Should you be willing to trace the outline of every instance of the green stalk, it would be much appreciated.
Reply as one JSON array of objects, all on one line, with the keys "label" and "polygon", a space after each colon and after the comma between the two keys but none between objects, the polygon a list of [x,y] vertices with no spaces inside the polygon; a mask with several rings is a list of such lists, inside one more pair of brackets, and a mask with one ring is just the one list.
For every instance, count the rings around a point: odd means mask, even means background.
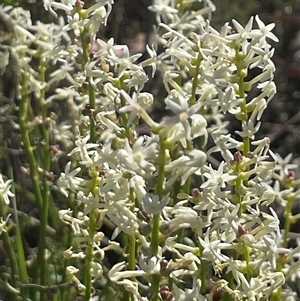
[{"label": "green stalk", "polygon": [[[73,216],[76,216],[77,212],[76,208],[74,208],[74,206],[75,192],[74,194],[73,192],[69,194],[68,199],[68,208],[72,208],[71,209],[73,212]],[[64,259],[63,264],[64,262],[63,272],[63,276],[62,283],[67,283],[68,281],[68,276],[66,272],[67,267],[70,265],[70,260],[68,259]],[[67,231],[67,243],[66,248],[70,248],[68,247],[71,246],[73,238],[73,232],[71,231]],[[68,300],[68,297],[69,293],[65,288],[61,294],[61,300],[64,301]]]},{"label": "green stalk", "polygon": [[288,244],[288,234],[290,231],[291,226],[292,222],[291,216],[293,204],[293,203],[295,199],[294,197],[292,198],[287,198],[286,201],[287,204],[284,212],[284,216],[285,220],[284,229],[283,243],[282,247],[285,248],[287,248]]},{"label": "green stalk", "polygon": [[136,240],[134,236],[132,235],[128,237],[129,248],[128,265],[128,269],[131,270],[135,270],[136,260]]},{"label": "green stalk", "polygon": [[[50,194],[48,180],[44,175],[42,178],[42,183],[43,191],[42,189],[43,204],[41,210],[39,211],[40,219],[40,225],[39,240],[37,258],[37,262],[40,269],[40,281],[41,287],[45,285],[47,281],[47,261],[44,257],[44,253],[46,248],[46,244],[45,239],[47,235],[46,229],[48,218],[49,198]],[[40,103],[41,113],[43,122],[42,129],[41,129],[43,141],[44,143],[41,149],[43,160],[40,164],[42,164],[44,172],[48,172],[50,169],[50,157],[49,132],[49,128],[47,124],[47,107],[45,101],[45,89],[41,89]],[[40,62],[40,81],[45,83],[45,76],[46,68],[43,62]],[[41,297],[44,293],[43,290],[40,290]]]},{"label": "green stalk", "polygon": [[88,91],[89,95],[89,102],[90,108],[91,108],[93,113],[91,117],[90,115],[90,138],[91,142],[96,142],[97,138],[96,133],[96,126],[94,116],[94,111],[96,106],[95,95],[95,91],[91,84],[89,83]]},{"label": "green stalk", "polygon": [[[155,192],[159,197],[160,201],[163,197],[165,176],[164,171],[166,163],[165,146],[164,142],[161,138],[160,141],[159,164],[157,181],[156,185]],[[159,246],[159,233],[160,217],[160,213],[154,214],[153,219],[152,231],[151,236],[151,255],[157,255]],[[154,274],[152,277],[151,294],[152,298],[151,300],[155,301],[159,300],[158,294],[160,281],[160,274]]]},{"label": "green stalk", "polygon": [[201,286],[200,290],[204,295],[206,292],[206,282],[207,282],[206,278],[207,270],[208,266],[207,261],[203,260],[201,260],[200,271]]},{"label": "green stalk", "polygon": [[[242,103],[240,104],[242,120],[247,121],[248,121],[248,114],[246,104],[247,106],[244,84],[244,79],[246,75],[244,71],[243,72],[244,66],[244,55],[239,52],[239,49],[236,49],[236,57],[235,55],[236,62],[238,82],[239,89],[238,91],[239,97],[243,99]],[[237,162],[236,171],[237,177],[235,187],[235,193],[237,197],[237,201],[240,205],[240,206],[238,214],[240,217],[244,209],[242,207],[242,201],[243,197],[240,193],[240,189],[244,183],[246,185],[246,181],[242,180],[239,174],[243,171],[241,169],[240,171],[240,166]],[[245,157],[250,151],[250,140],[248,136],[243,138],[243,148],[242,153]]]},{"label": "green stalk", "polygon": [[[16,289],[18,289],[18,278],[19,272],[17,262],[18,264],[18,261],[15,255],[14,249],[9,236],[5,229],[3,230],[0,236],[2,238],[4,246],[4,250],[5,250],[8,256],[10,265],[10,277],[9,281],[12,286]],[[4,201],[0,195],[0,215],[5,221],[6,211],[4,205]],[[12,293],[10,295],[10,300],[14,301],[18,299],[16,295]]]},{"label": "green stalk", "polygon": [[[85,293],[83,299],[83,301],[89,301],[91,297],[92,289],[92,284],[91,263],[93,262],[94,258],[94,237],[96,229],[98,214],[98,210],[95,208],[90,211],[89,215],[88,232],[89,233],[86,253],[85,264],[84,277]],[[94,173],[92,180],[92,187],[91,185],[90,191],[94,195],[94,197],[97,192],[98,183],[97,180],[98,175]]]},{"label": "green stalk", "polygon": [[92,279],[91,268],[91,264],[94,258],[93,252],[94,248],[94,237],[96,226],[97,213],[97,209],[92,209],[92,210],[89,215],[90,219],[89,220],[88,232],[89,230],[88,244],[86,252],[85,267],[84,273],[84,277],[85,293],[83,297],[83,301],[89,301],[91,297],[92,287]]},{"label": "green stalk", "polygon": [[[13,186],[12,184],[11,190],[14,195],[15,196],[11,197],[11,202],[13,210],[13,214],[15,222],[15,238],[17,254],[17,259],[19,274],[15,274],[19,276],[21,282],[23,283],[27,283],[28,281],[28,276],[26,264],[26,260],[24,254],[24,250],[21,232],[20,225],[18,217],[16,199],[15,194],[16,196],[14,184]],[[14,179],[13,174],[12,165],[8,162],[8,171],[8,175],[10,179]],[[28,290],[29,289],[26,288],[22,289],[22,293],[24,297],[28,297]],[[9,160],[7,156],[7,161]]]},{"label": "green stalk", "polygon": [[195,73],[193,77],[192,83],[192,87],[191,96],[188,102],[189,102],[190,107],[191,106],[196,103],[196,90],[198,82],[198,76],[200,69],[200,65],[203,58],[200,52],[200,50],[197,57],[197,59],[195,69]]},{"label": "green stalk", "polygon": [[[89,103],[92,114],[90,117],[90,141],[92,142],[96,142],[96,126],[94,117],[94,113],[96,105],[95,95],[95,91],[90,82],[88,82],[88,87]],[[85,65],[88,63],[89,59],[89,42],[86,37],[87,33],[83,30],[80,35],[83,53],[83,58],[81,66],[83,71],[85,69]]]},{"label": "green stalk", "polygon": [[[244,59],[244,55],[240,54],[238,49],[236,49],[236,62],[238,81],[239,91],[239,95],[243,100],[243,101],[240,106],[243,118],[243,120],[248,121],[248,114],[246,106],[247,105],[245,92],[244,85],[244,79],[246,75],[243,70]],[[244,143],[243,150],[243,155],[245,156],[249,153],[250,149],[250,141],[249,137],[245,137],[244,139],[243,137],[243,145]]]},{"label": "green stalk", "polygon": [[[21,77],[21,99],[19,109],[19,116],[20,128],[21,136],[23,141],[25,152],[27,156],[29,165],[30,175],[32,183],[33,192],[35,196],[37,207],[38,205],[39,212],[43,212],[43,197],[41,192],[39,175],[37,170],[38,166],[33,150],[30,139],[28,125],[27,126],[28,118],[28,113],[30,106],[30,99],[28,95],[28,81],[25,71]],[[39,245],[38,254],[37,265],[35,266],[40,267],[39,264],[43,264],[43,246]],[[34,281],[37,283],[40,273],[36,272],[34,276]],[[32,293],[32,297],[37,298],[36,291]]]},{"label": "green stalk", "polygon": [[22,74],[21,79],[21,99],[20,103],[19,112],[20,130],[22,138],[24,145],[25,152],[27,156],[30,170],[30,176],[32,181],[33,191],[39,211],[42,209],[43,199],[40,188],[39,181],[39,176],[37,170],[37,163],[33,152],[33,148],[31,145],[27,123],[27,114],[30,102],[30,98],[28,97],[27,82],[27,76],[24,74]]}]

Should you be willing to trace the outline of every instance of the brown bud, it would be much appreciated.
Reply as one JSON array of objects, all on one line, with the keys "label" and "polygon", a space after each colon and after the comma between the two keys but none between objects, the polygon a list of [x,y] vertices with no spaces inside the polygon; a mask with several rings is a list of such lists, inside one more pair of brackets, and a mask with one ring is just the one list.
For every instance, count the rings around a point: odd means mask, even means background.
[{"label": "brown bud", "polygon": [[144,211],[141,211],[141,213],[143,216],[145,221],[148,222],[151,220],[151,214],[148,213]]},{"label": "brown bud", "polygon": [[292,181],[295,180],[296,176],[295,172],[293,171],[289,171],[287,175],[287,178]]},{"label": "brown bud", "polygon": [[59,146],[57,145],[50,145],[49,147],[49,151],[53,154],[57,154],[59,150]]},{"label": "brown bud", "polygon": [[48,181],[53,182],[54,180],[54,176],[53,172],[49,172],[47,170],[44,174],[45,177]]},{"label": "brown bud", "polygon": [[94,112],[94,108],[93,110],[89,104],[88,103],[82,111],[82,113],[84,116],[88,116],[92,117]]},{"label": "brown bud", "polygon": [[160,262],[161,269],[166,269],[168,265],[169,261],[168,263],[168,260],[164,259],[163,258]]},{"label": "brown bud", "polygon": [[82,9],[84,6],[84,2],[80,0],[77,0],[75,4],[76,7]]},{"label": "brown bud", "polygon": [[243,226],[239,225],[238,228],[238,234],[240,238],[241,236],[246,234],[249,233],[249,230],[244,228]]},{"label": "brown bud", "polygon": [[241,163],[243,159],[243,156],[240,151],[238,151],[234,153],[234,162],[239,163]]},{"label": "brown bud", "polygon": [[195,188],[192,190],[192,194],[194,202],[197,203],[200,201],[202,195],[199,189]]}]

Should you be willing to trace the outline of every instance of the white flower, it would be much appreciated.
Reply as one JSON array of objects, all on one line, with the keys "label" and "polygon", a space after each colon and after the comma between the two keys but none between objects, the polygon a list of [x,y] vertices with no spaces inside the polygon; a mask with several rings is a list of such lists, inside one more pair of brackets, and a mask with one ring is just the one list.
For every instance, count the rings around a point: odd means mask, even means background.
[{"label": "white flower", "polygon": [[177,9],[171,6],[173,1],[169,0],[155,0],[152,5],[148,7],[148,9],[156,13],[156,18],[158,23],[162,22],[163,21],[167,23],[173,20],[178,11]]},{"label": "white flower", "polygon": [[194,57],[192,55],[182,48],[179,47],[187,41],[187,37],[177,38],[179,37],[174,37],[166,46],[167,48],[164,54],[160,57],[162,61],[163,60],[167,59],[166,58],[170,57],[170,59],[176,69],[180,70],[178,63],[179,60],[181,63],[185,60],[190,60]]},{"label": "white flower", "polygon": [[264,41],[263,46],[259,45],[260,47],[255,46],[251,46],[251,49],[258,55],[255,59],[256,61],[250,65],[250,69],[255,68],[253,67],[258,67],[262,69],[263,69],[268,65],[273,64],[273,61],[272,63],[271,59],[274,53],[275,49],[270,46],[266,41]]},{"label": "white flower", "polygon": [[189,120],[190,117],[194,115],[199,111],[201,107],[201,103],[197,103],[189,107],[188,101],[187,101],[186,97],[179,93],[172,99],[166,98],[165,101],[166,105],[166,109],[169,109],[176,115],[168,119],[166,119],[160,123],[160,126],[164,128],[169,128],[175,125],[179,122],[183,125],[184,131],[185,129],[186,140],[189,141],[191,140],[191,128]]},{"label": "white flower", "polygon": [[124,149],[120,149],[117,156],[118,156],[119,162],[121,167],[130,172],[136,173],[142,175],[146,174],[150,175],[156,169],[153,163],[148,159],[155,159],[156,155],[157,144],[151,141],[147,145],[145,137],[141,136],[135,141],[132,147],[131,147],[127,138],[125,139],[124,144]]},{"label": "white flower", "polygon": [[163,209],[168,203],[170,198],[168,197],[170,196],[164,196],[161,200],[158,195],[154,195],[150,196],[150,194],[146,194],[144,198],[142,204],[143,204],[143,208],[147,214],[160,214]]},{"label": "white flower", "polygon": [[134,63],[135,61],[143,55],[139,53],[131,56],[129,54],[129,50],[127,46],[123,46],[122,51],[123,52],[122,57],[119,58],[114,55],[108,55],[108,58],[110,62],[115,64],[117,66],[118,70],[118,76],[119,78],[122,77],[122,76],[126,70],[137,71],[141,69],[142,68],[135,64]]},{"label": "white flower", "polygon": [[63,10],[68,13],[73,9],[73,6],[71,4],[67,5],[59,2],[57,2],[54,0],[43,0],[44,4],[44,6],[45,10],[50,12],[55,18],[57,18],[57,14],[56,13],[52,8],[59,9]]},{"label": "white flower", "polygon": [[155,256],[149,257],[149,258],[144,256],[144,254],[141,254],[139,258],[139,264],[140,268],[148,274],[151,275],[160,273],[160,260],[159,258]]},{"label": "white flower", "polygon": [[130,188],[133,188],[135,194],[139,202],[142,203],[146,196],[146,188],[145,190],[146,184],[144,178],[138,175],[135,175],[130,178],[129,183]]},{"label": "white flower", "polygon": [[201,185],[201,188],[210,188],[214,190],[217,190],[221,188],[226,188],[226,184],[230,181],[234,180],[236,177],[236,175],[232,175],[228,173],[224,173],[225,162],[224,161],[220,163],[220,164],[217,171],[214,170],[210,164],[209,168],[209,172],[204,172],[203,176],[208,179]]},{"label": "white flower", "polygon": [[158,124],[153,121],[152,119],[145,110],[140,103],[139,97],[138,97],[137,93],[134,92],[132,98],[123,90],[121,90],[121,94],[125,99],[128,104],[127,105],[120,108],[119,111],[121,113],[128,113],[129,111],[129,116],[128,120],[127,125],[131,125],[133,121],[137,116],[141,116],[146,123],[152,128],[158,128]]},{"label": "white flower", "polygon": [[259,31],[264,39],[269,38],[274,41],[276,42],[280,41],[278,39],[271,31],[275,26],[275,24],[273,23],[269,24],[266,26],[260,19],[258,15],[257,16],[256,14],[255,19],[259,27]]},{"label": "white flower", "polygon": [[295,169],[299,167],[298,166],[297,164],[290,163],[291,160],[293,155],[292,153],[288,154],[284,159],[279,155],[281,154],[276,153],[276,157],[275,158],[277,162],[276,161],[276,165],[274,169],[276,172],[278,169],[280,177],[286,177],[291,169]]},{"label": "white flower", "polygon": [[77,174],[81,171],[81,167],[78,167],[72,171],[70,171],[71,166],[71,162],[68,162],[65,168],[65,172],[61,173],[60,177],[57,181],[57,185],[62,193],[67,197],[69,193],[67,189],[69,189],[73,191],[76,191],[79,187],[83,185],[83,179],[74,176]]},{"label": "white flower", "polygon": [[73,211],[69,209],[65,210],[60,210],[59,212],[59,216],[62,221],[67,224],[71,225],[75,235],[82,234],[80,233],[85,233],[85,228],[89,219],[87,216],[82,213],[79,212],[77,218],[72,216]]},{"label": "white flower", "polygon": [[83,137],[78,137],[76,141],[75,140],[76,147],[67,155],[71,156],[76,153],[80,153],[79,154],[82,161],[81,163],[83,164],[91,161],[91,159],[88,152],[88,149],[95,148],[99,145],[96,143],[88,143],[88,141],[90,137],[89,133],[86,137],[82,138]]},{"label": "white flower", "polygon": [[0,199],[3,199],[6,204],[8,205],[10,203],[9,198],[10,197],[14,197],[14,194],[11,192],[10,191],[12,180],[8,180],[4,182],[2,174],[0,174]]},{"label": "white flower", "polygon": [[197,232],[197,231],[201,232],[202,231],[202,227],[207,226],[203,221],[202,217],[193,209],[189,207],[182,205],[187,201],[179,201],[173,208],[171,207],[166,207],[165,210],[174,216],[168,221],[168,225],[171,231],[173,232],[179,229],[186,228],[191,228],[195,231]]},{"label": "white flower", "polygon": [[100,197],[97,193],[95,196],[90,193],[86,197],[83,192],[84,191],[79,191],[77,194],[77,200],[85,205],[84,208],[83,212],[86,214],[90,213],[90,211],[96,208],[100,208],[101,206],[100,201]]},{"label": "white flower", "polygon": [[108,211],[107,215],[112,222],[117,226],[112,235],[111,239],[115,239],[119,234],[122,230],[125,234],[130,235],[135,235],[138,230],[139,225],[138,223],[137,216],[126,207],[123,205],[116,203],[113,207],[111,211]]},{"label": "white flower", "polygon": [[227,91],[223,92],[222,90],[217,87],[218,95],[218,99],[220,107],[220,110],[224,113],[228,112],[234,115],[240,113],[241,110],[239,105],[242,103],[243,99],[236,98],[232,88],[230,87]]},{"label": "white flower", "polygon": [[124,82],[130,88],[134,87],[138,94],[144,88],[145,84],[148,80],[148,77],[144,71],[145,70],[139,69],[141,70],[134,71],[130,79],[125,79]]},{"label": "white flower", "polygon": [[118,51],[123,49],[123,46],[119,45],[114,45],[114,40],[115,39],[111,38],[107,41],[107,43],[100,39],[97,39],[97,43],[99,44],[100,48],[94,55],[96,57],[105,57],[108,55],[115,56],[115,51]]},{"label": "white flower", "polygon": [[81,21],[79,13],[76,13],[72,16],[68,15],[68,24],[62,29],[67,31],[69,30],[73,30],[75,35],[76,35],[78,38],[83,30],[84,25],[88,23],[88,19],[82,19]]},{"label": "white flower", "polygon": [[62,80],[66,78],[70,83],[74,84],[76,83],[74,79],[71,75],[71,74],[69,73],[73,71],[73,67],[66,63],[66,64],[61,65],[59,69],[57,69],[50,74],[50,79],[47,83],[49,86],[54,83],[56,82],[60,82]]},{"label": "white flower", "polygon": [[91,40],[95,41],[94,40],[96,35],[99,30],[100,26],[107,21],[109,11],[108,14],[104,6],[100,3],[96,3],[96,4],[90,7],[87,11],[87,12],[91,12],[90,17],[90,18],[87,23],[86,26],[88,28],[88,32],[91,37]]},{"label": "white flower", "polygon": [[150,56],[151,57],[147,59],[140,64],[144,67],[147,66],[151,66],[152,68],[152,78],[154,77],[156,70],[158,62],[156,50],[155,50],[153,45],[152,44],[152,49],[147,45],[146,44],[146,49],[148,53]]},{"label": "white flower", "polygon": [[196,285],[195,286],[194,284],[192,289],[190,289],[186,288],[184,291],[178,288],[179,287],[175,284],[173,284],[173,290],[174,298],[171,300],[178,301],[206,301],[207,299],[200,293],[199,288],[201,287],[201,283],[198,283],[196,284],[196,281],[194,281]]},{"label": "white flower", "polygon": [[260,127],[261,123],[262,122],[257,122],[255,126],[255,122],[251,119],[247,120],[249,121],[242,121],[242,131],[235,131],[235,133],[236,133],[243,138],[247,138],[245,137],[252,139],[256,136],[255,135],[258,131]]},{"label": "white flower", "polygon": [[2,232],[6,232],[6,227],[8,222],[11,215],[12,214],[8,214],[5,220],[3,220],[3,217],[0,217],[0,234],[1,236]]},{"label": "white flower", "polygon": [[235,20],[233,18],[232,22],[235,27],[237,31],[238,32],[227,36],[226,39],[233,40],[241,39],[242,41],[242,49],[245,54],[247,54],[248,51],[249,39],[252,39],[261,35],[257,30],[253,30],[252,28],[253,22],[253,17],[251,17],[248,22],[244,29],[242,26],[242,25]]},{"label": "white flower", "polygon": [[193,150],[187,152],[186,155],[182,155],[178,158],[165,165],[165,172],[171,174],[168,177],[166,184],[167,187],[171,187],[178,178],[181,178],[181,185],[184,185],[189,176],[195,174],[199,175],[201,173],[200,169],[206,161],[206,155],[203,151],[195,149],[191,149]]},{"label": "white flower", "polygon": [[142,276],[146,274],[146,272],[141,270],[129,270],[121,271],[125,268],[126,264],[124,261],[116,264],[111,268],[108,274],[109,277],[111,281],[116,282],[117,282],[125,278],[135,277],[140,276]]}]

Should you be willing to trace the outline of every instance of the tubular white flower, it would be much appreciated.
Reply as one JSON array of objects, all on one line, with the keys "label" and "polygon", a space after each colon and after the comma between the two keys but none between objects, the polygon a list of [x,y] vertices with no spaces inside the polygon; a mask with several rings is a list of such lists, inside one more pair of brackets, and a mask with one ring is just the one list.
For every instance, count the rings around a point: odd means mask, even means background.
[{"label": "tubular white flower", "polygon": [[14,197],[14,194],[10,191],[12,180],[10,180],[4,181],[3,178],[2,174],[0,174],[0,197],[8,206],[9,202],[10,204],[9,197]]}]

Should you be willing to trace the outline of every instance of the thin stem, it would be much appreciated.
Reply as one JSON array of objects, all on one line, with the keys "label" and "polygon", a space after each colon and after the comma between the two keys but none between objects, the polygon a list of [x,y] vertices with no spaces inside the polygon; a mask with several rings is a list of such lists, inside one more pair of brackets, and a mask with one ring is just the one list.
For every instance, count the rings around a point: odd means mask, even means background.
[{"label": "thin stem", "polygon": [[[15,228],[16,236],[15,243],[16,241],[17,258],[18,268],[19,272],[18,275],[22,283],[27,283],[28,281],[28,275],[26,265],[26,260],[24,254],[24,250],[21,231],[20,226],[18,215],[16,199],[15,194],[16,196],[15,189],[15,185],[12,185],[11,190],[14,195],[15,196],[11,197],[11,202],[13,210],[13,214],[15,222]],[[8,173],[9,178],[13,180],[14,178],[13,174],[12,165],[8,162]],[[28,289],[26,288],[27,289],[23,289],[23,297],[28,296]],[[7,156],[7,161],[9,160]]]},{"label": "thin stem", "polygon": [[285,220],[284,227],[283,246],[282,247],[287,249],[288,243],[289,234],[292,222],[291,215],[292,211],[293,203],[295,199],[293,198],[287,198],[286,203],[286,207],[284,212],[284,216]]},{"label": "thin stem", "polygon": [[[77,212],[77,208],[73,208],[76,206],[74,206],[75,192],[74,194],[73,192],[69,194],[68,199],[68,206],[73,212],[73,216],[76,216]],[[69,259],[65,259],[64,261],[64,265],[63,270],[64,271],[63,276],[62,283],[64,283],[68,282],[68,276],[66,272],[68,265],[69,267],[70,261]],[[73,236],[73,232],[71,231],[67,231],[67,247],[68,247],[72,244]],[[69,292],[65,289],[64,289],[61,295],[61,300],[63,301],[68,300],[68,298]]]},{"label": "thin stem", "polygon": [[189,100],[189,105],[192,106],[196,101],[196,90],[198,82],[198,76],[200,69],[201,62],[203,58],[199,50],[198,54],[195,69],[195,73],[193,77],[192,84],[192,91],[191,96]]},{"label": "thin stem", "polygon": [[[244,69],[244,55],[240,53],[238,49],[236,51],[236,62],[238,81],[239,90],[239,95],[243,100],[240,106],[242,114],[242,117],[244,121],[248,121],[248,114],[246,105],[247,105],[245,90],[244,85],[244,79],[246,75],[243,69]],[[243,150],[243,154],[244,156],[248,154],[250,150],[250,138],[247,136],[243,138],[243,145],[244,143]]]},{"label": "thin stem", "polygon": [[[43,201],[42,210],[39,211],[40,217],[40,225],[39,240],[37,258],[37,262],[40,269],[40,283],[43,287],[46,283],[47,275],[47,261],[44,257],[44,253],[46,248],[46,243],[45,238],[47,233],[46,228],[48,220],[49,196],[50,195],[49,186],[47,179],[44,175],[42,178],[42,184],[43,188],[42,193]],[[41,113],[43,122],[42,131],[43,145],[41,149],[43,160],[40,164],[42,164],[44,172],[48,172],[50,169],[50,156],[49,133],[49,128],[47,124],[47,106],[45,100],[45,88],[40,91],[40,103]],[[42,62],[40,62],[40,78],[41,82],[45,82],[45,76],[46,68]],[[45,294],[41,289],[40,294]]]},{"label": "thin stem", "polygon": [[[158,175],[155,192],[159,197],[160,201],[162,199],[164,191],[164,187],[165,175],[164,171],[166,162],[165,147],[164,141],[161,138],[160,142],[159,165],[158,171]],[[157,255],[159,246],[159,235],[160,217],[160,213],[154,214],[153,219],[152,231],[151,238],[151,252],[153,256]],[[151,294],[152,298],[151,300],[155,301],[159,300],[158,294],[160,281],[160,274],[154,274],[152,277]]]},{"label": "thin stem", "polygon": [[22,74],[21,87],[22,87],[21,92],[21,100],[19,110],[20,129],[25,151],[27,155],[30,171],[30,176],[32,181],[33,191],[39,209],[42,209],[43,200],[40,188],[39,181],[39,176],[37,170],[37,165],[31,144],[29,136],[29,131],[27,125],[27,114],[30,101],[28,96],[27,85],[27,78],[25,74]]},{"label": "thin stem", "polygon": [[[2,232],[0,236],[3,240],[4,248],[8,256],[11,270],[10,271],[10,278],[11,284],[16,290],[18,287],[18,281],[17,281],[19,273],[18,266],[18,261],[15,255],[14,249],[10,239],[9,234],[5,231],[7,230],[2,230]],[[4,200],[3,200],[0,195],[0,216],[4,218],[5,214],[6,216],[6,211],[4,207]],[[16,300],[18,299],[16,295],[15,294],[11,294],[12,301]]]},{"label": "thin stem", "polygon": [[[30,101],[28,89],[28,80],[26,74],[26,69],[21,76],[21,81],[20,86],[22,87],[21,92],[21,99],[19,109],[19,119],[21,136],[23,141],[25,152],[26,153],[29,165],[30,175],[32,183],[33,192],[35,196],[37,207],[38,205],[39,212],[42,212],[43,208],[43,199],[40,186],[39,175],[37,169],[38,165],[34,154],[30,139],[28,125],[27,123],[28,119],[28,113]],[[35,283],[38,279],[39,274],[37,270],[34,277]],[[40,254],[39,257],[38,262],[41,262],[43,259],[41,254],[41,250],[39,249]],[[37,298],[36,292],[32,292],[32,297]]]},{"label": "thin stem", "polygon": [[90,116],[90,138],[91,142],[96,142],[97,138],[96,133],[96,125],[94,117],[94,113],[96,105],[94,104],[96,103],[95,98],[95,91],[91,84],[89,83],[88,91],[89,93],[89,104],[92,111],[92,116]]},{"label": "thin stem", "polygon": [[89,301],[91,297],[92,287],[92,281],[91,264],[94,258],[93,252],[94,248],[94,236],[96,224],[96,219],[97,213],[96,209],[92,209],[92,210],[89,215],[90,216],[88,229],[89,233],[88,240],[88,244],[86,252],[85,265],[84,277],[85,293],[83,299],[83,301]]},{"label": "thin stem", "polygon": [[132,235],[128,237],[129,247],[128,265],[128,269],[131,270],[135,270],[136,260],[136,240],[134,236]]}]

